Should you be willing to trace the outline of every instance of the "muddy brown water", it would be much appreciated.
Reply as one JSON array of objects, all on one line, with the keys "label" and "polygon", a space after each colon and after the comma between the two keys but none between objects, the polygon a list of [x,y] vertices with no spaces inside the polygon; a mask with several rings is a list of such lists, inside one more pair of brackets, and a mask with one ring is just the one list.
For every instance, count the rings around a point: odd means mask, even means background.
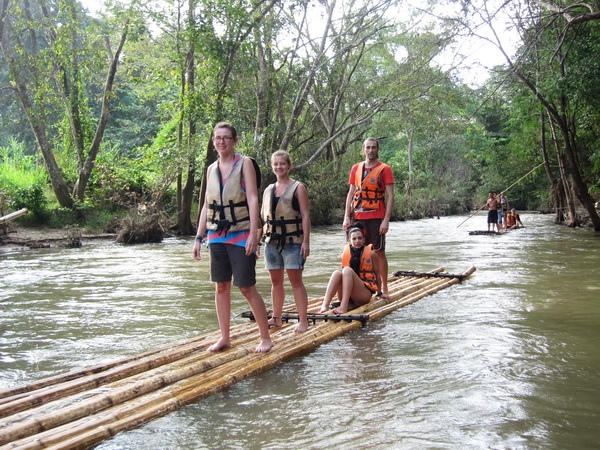
[{"label": "muddy brown water", "polygon": [[[498,236],[468,236],[468,231],[486,229],[483,212],[456,228],[467,216],[393,223],[387,240],[390,270],[427,270],[440,266],[457,273],[473,265],[478,269],[470,279],[397,311],[376,322],[201,401],[101,444],[100,449],[283,448],[578,448],[600,448],[600,236],[589,229],[570,229],[553,225],[551,216],[522,213],[526,228]],[[0,250],[0,389],[144,351],[217,329],[207,261],[197,262],[191,258],[192,240],[170,239],[161,244],[133,246],[103,244],[74,249]],[[322,297],[331,270],[337,265],[344,242],[339,227],[317,228],[312,236],[312,254],[306,265],[305,278],[310,297]],[[268,300],[270,284],[260,259],[258,288]],[[232,308],[237,314],[249,309],[236,291]]]}]

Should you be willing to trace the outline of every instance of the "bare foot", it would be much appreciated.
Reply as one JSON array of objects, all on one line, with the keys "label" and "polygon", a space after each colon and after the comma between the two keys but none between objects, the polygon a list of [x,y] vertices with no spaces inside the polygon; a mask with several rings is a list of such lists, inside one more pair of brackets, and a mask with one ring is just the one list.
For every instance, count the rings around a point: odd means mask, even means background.
[{"label": "bare foot", "polygon": [[282,318],[280,317],[273,317],[268,320],[268,324],[269,328],[278,328],[282,327]]},{"label": "bare foot", "polygon": [[207,351],[212,352],[218,352],[222,350],[224,350],[231,347],[231,345],[230,341],[222,338],[214,344],[210,346],[207,350]]},{"label": "bare foot", "polygon": [[301,320],[303,321],[299,321],[295,328],[295,332],[298,333],[304,333],[308,328],[308,321],[306,320]]},{"label": "bare foot", "polygon": [[262,339],[260,345],[256,347],[255,352],[258,353],[264,353],[269,352],[273,345],[271,340],[269,339]]},{"label": "bare foot", "polygon": [[324,313],[329,311],[330,310],[330,306],[331,300],[327,302],[325,301],[323,301],[319,313]]},{"label": "bare foot", "polygon": [[331,311],[335,314],[345,314],[348,310],[347,308],[339,307],[332,310],[334,311]]}]

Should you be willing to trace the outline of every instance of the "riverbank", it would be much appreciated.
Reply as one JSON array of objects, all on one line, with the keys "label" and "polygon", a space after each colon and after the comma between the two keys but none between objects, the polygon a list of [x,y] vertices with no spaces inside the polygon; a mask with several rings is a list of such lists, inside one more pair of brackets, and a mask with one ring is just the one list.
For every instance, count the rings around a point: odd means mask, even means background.
[{"label": "riverbank", "polygon": [[[113,242],[117,239],[117,234],[106,234],[84,233],[72,228],[49,228],[29,227],[18,225],[10,224],[6,226],[6,230],[0,228],[0,248],[42,248],[65,247],[75,247],[108,242]],[[80,245],[74,245],[79,241]]]}]

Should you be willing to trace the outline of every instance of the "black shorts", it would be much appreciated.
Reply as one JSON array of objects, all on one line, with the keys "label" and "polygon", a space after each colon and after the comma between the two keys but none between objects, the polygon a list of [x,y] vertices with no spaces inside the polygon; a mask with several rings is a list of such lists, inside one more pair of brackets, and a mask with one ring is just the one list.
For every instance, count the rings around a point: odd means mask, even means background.
[{"label": "black shorts", "polygon": [[211,281],[216,282],[227,282],[232,280],[233,275],[233,285],[240,287],[252,286],[256,284],[256,254],[246,255],[244,247],[238,246],[233,244],[215,243],[209,245]]},{"label": "black shorts", "polygon": [[355,220],[355,222],[360,223],[364,226],[366,233],[366,240],[365,245],[373,244],[373,251],[385,251],[385,235],[379,233],[381,222],[382,224],[383,219],[367,219],[365,220]]},{"label": "black shorts", "polygon": [[496,210],[489,210],[488,213],[488,218],[487,223],[490,224],[496,224],[498,221],[498,211]]}]

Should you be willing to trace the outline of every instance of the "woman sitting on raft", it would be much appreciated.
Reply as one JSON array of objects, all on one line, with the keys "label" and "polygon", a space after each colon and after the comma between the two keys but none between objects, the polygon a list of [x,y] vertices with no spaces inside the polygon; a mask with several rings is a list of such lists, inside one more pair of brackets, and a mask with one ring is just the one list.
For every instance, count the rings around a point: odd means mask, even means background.
[{"label": "woman sitting on raft", "polygon": [[349,226],[347,233],[348,242],[342,255],[342,270],[335,270],[331,276],[321,308],[320,313],[328,312],[333,297],[337,292],[337,297],[340,302],[339,306],[331,311],[335,314],[343,314],[347,312],[351,301],[357,307],[367,304],[375,293],[380,297],[390,299],[389,295],[381,293],[381,278],[377,256],[372,250],[372,245],[365,246],[364,230],[360,223]]}]

